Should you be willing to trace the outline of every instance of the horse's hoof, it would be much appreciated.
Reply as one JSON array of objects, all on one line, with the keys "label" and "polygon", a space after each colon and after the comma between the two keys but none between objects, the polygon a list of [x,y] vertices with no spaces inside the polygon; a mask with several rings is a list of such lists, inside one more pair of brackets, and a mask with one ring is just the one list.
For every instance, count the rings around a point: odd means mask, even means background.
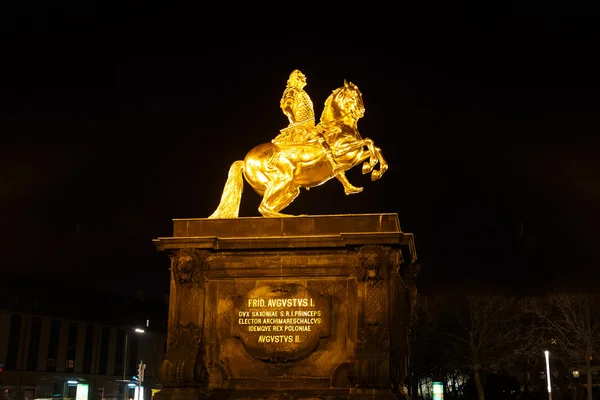
[{"label": "horse's hoof", "polygon": [[388,168],[387,164],[382,164],[379,170],[374,170],[371,175],[371,180],[374,181],[380,179],[385,172],[386,172]]},{"label": "horse's hoof", "polygon": [[363,191],[363,188],[361,187],[352,187],[350,188],[346,188],[345,190],[345,194],[348,195],[359,193]]},{"label": "horse's hoof", "polygon": [[367,162],[364,162],[362,166],[362,174],[366,174],[372,171],[373,167]]}]

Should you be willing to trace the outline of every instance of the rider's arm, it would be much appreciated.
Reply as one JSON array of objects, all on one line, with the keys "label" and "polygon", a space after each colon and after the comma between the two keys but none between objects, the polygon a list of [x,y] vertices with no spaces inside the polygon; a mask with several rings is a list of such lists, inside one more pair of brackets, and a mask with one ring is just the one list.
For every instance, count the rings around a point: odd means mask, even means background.
[{"label": "rider's arm", "polygon": [[296,94],[296,90],[286,90],[281,100],[280,104],[281,110],[282,108],[284,114],[288,117],[291,123],[296,123],[295,112],[295,107],[296,99],[295,101]]}]

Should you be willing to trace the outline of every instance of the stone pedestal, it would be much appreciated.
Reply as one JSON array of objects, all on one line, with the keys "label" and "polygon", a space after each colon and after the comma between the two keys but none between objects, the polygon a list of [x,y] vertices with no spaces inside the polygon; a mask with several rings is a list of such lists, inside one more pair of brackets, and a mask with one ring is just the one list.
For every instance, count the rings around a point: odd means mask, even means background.
[{"label": "stone pedestal", "polygon": [[401,398],[409,359],[408,340],[412,298],[415,294],[415,248],[412,234],[401,232],[397,214],[369,214],[365,215],[337,215],[284,218],[174,219],[174,236],[154,240],[158,249],[168,252],[171,258],[170,308],[167,352],[160,374],[164,389],[156,395],[156,400],[189,400],[203,398],[276,398],[305,399],[328,398]]}]

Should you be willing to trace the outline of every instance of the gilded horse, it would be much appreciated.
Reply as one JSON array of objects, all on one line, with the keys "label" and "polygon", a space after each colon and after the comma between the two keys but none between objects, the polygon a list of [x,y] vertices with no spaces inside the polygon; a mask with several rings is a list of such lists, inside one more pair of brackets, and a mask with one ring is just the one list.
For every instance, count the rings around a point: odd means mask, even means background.
[{"label": "gilded horse", "polygon": [[[230,168],[219,206],[209,218],[238,218],[244,177],[249,184],[262,198],[258,211],[265,217],[289,217],[293,215],[279,213],[285,208],[299,195],[301,188],[311,189],[336,177],[342,184],[347,194],[357,193],[363,190],[350,185],[345,175],[345,171],[363,162],[362,171],[363,175],[371,172],[371,180],[378,180],[388,168],[379,148],[368,138],[363,139],[357,129],[357,121],[364,116],[365,110],[361,93],[356,85],[345,81],[343,86],[333,91],[326,101],[320,121],[315,130],[316,134],[322,134],[325,144],[314,139],[301,143],[277,144],[272,142],[260,144],[248,152],[244,160],[235,161]],[[330,148],[329,157],[325,145]],[[379,162],[379,170],[373,169]]]}]

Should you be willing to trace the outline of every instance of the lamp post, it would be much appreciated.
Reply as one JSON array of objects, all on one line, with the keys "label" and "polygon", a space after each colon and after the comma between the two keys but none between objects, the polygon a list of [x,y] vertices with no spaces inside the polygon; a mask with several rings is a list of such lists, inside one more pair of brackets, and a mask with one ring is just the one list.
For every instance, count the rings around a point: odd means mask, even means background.
[{"label": "lamp post", "polygon": [[143,384],[145,372],[146,365],[143,362],[143,360],[140,360],[140,362],[138,366],[138,386],[137,399],[135,400],[143,400],[142,392],[143,388]]},{"label": "lamp post", "polygon": [[544,351],[546,363],[547,386],[548,396],[548,400],[552,400],[551,385],[550,371],[549,360],[549,351],[545,350],[547,351]]},{"label": "lamp post", "polygon": [[127,328],[125,329],[124,338],[124,348],[122,360],[123,365],[122,376],[122,380],[125,381],[127,369],[127,361],[128,357],[127,356],[128,350],[129,332],[130,330],[136,333],[140,334],[145,332],[144,329],[138,328],[130,329],[132,328]]}]

